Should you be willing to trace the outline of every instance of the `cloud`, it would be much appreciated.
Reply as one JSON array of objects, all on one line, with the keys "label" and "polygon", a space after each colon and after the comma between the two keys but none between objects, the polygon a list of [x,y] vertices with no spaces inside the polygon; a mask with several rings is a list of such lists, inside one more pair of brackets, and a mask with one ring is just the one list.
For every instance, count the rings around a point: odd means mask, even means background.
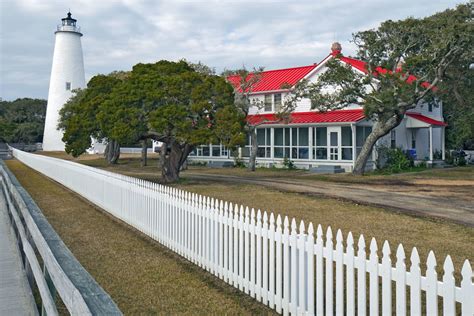
[{"label": "cloud", "polygon": [[1,2],[1,42],[0,97],[7,99],[26,96],[47,98],[54,41],[55,26],[70,8],[84,34],[82,39],[86,76],[86,80],[98,73],[108,73],[114,70],[127,70],[139,62],[151,62],[163,59],[178,60],[182,58],[195,62],[200,61],[219,70],[241,67],[244,63],[247,67],[264,66],[268,69],[306,65],[318,62],[328,54],[331,43],[336,40],[342,42],[344,54],[353,54],[356,48],[349,41],[353,32],[375,27],[381,22],[388,19],[401,19],[409,16],[422,17],[455,5],[456,1],[415,1],[402,0],[395,4],[391,1],[369,0],[365,1],[345,0],[338,1],[320,0],[285,1],[281,0],[211,0],[156,1],[148,0],[73,0],[66,2],[58,0],[14,0]]}]

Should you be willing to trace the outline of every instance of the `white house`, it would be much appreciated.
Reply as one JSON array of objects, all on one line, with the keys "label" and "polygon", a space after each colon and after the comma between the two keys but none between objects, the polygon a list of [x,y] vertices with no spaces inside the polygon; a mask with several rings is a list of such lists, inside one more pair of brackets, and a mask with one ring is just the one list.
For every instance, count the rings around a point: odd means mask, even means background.
[{"label": "white house", "polygon": [[[285,157],[292,160],[298,168],[316,168],[351,171],[362,146],[372,127],[373,122],[365,118],[361,107],[354,105],[342,109],[322,113],[311,109],[310,101],[306,99],[299,101],[288,124],[274,124],[272,118],[289,91],[281,86],[292,86],[304,78],[314,83],[326,68],[327,61],[337,56],[341,63],[349,64],[356,71],[366,74],[366,64],[362,61],[341,55],[340,44],[334,43],[330,54],[319,63],[307,66],[265,71],[251,93],[253,98],[264,103],[263,109],[252,107],[248,120],[255,123],[262,123],[257,129],[258,150],[257,155],[257,164],[265,166],[282,165]],[[443,121],[442,104],[434,105],[425,103],[406,113],[403,122],[388,135],[379,140],[378,144],[384,143],[388,146],[410,150],[416,161],[425,161],[430,165],[437,159],[444,159],[444,129],[446,125]],[[190,156],[189,161],[204,161],[211,165],[221,165],[225,162],[233,162],[233,155],[223,146],[216,143],[197,147]],[[245,147],[239,149],[239,155],[244,161],[249,158],[250,147],[250,137]],[[231,75],[228,81],[236,87],[240,78]],[[374,168],[374,153],[366,168]]]}]

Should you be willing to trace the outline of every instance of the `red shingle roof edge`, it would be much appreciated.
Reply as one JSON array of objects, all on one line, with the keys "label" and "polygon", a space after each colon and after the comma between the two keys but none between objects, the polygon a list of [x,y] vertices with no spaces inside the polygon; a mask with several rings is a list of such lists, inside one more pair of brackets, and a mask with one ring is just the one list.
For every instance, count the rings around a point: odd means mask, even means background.
[{"label": "red shingle roof edge", "polygon": [[411,112],[407,112],[406,115],[413,118],[423,122],[431,125],[442,126],[447,126],[448,124],[444,122],[437,120],[431,118],[423,115],[419,113]]},{"label": "red shingle roof edge", "polygon": [[[292,112],[288,124],[297,124],[320,123],[351,123],[359,121],[365,118],[364,114],[362,109],[353,109],[349,110],[336,110],[324,112],[318,112],[314,111],[310,112]],[[274,114],[257,114],[247,116],[247,120],[251,125],[262,124],[283,124]]]}]

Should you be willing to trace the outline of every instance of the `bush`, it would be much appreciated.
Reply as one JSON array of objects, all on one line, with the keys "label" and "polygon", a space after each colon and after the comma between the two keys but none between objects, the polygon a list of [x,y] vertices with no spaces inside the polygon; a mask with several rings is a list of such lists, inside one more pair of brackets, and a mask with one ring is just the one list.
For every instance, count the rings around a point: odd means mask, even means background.
[{"label": "bush", "polygon": [[234,159],[234,167],[237,168],[244,168],[246,167],[245,162],[241,159],[237,157],[237,158]]},{"label": "bush", "polygon": [[283,161],[283,165],[284,165],[286,169],[291,170],[297,169],[296,168],[293,161],[288,158],[289,157],[284,157]]},{"label": "bush", "polygon": [[408,152],[404,152],[401,148],[390,148],[386,146],[382,145],[377,148],[378,153],[377,164],[377,168],[380,169],[385,170],[391,173],[396,173],[407,170],[414,166],[414,162],[412,157],[410,156]]},{"label": "bush", "polygon": [[446,155],[446,159],[445,161],[449,164],[456,166],[465,166],[467,162],[465,156],[466,158],[466,153],[462,150],[454,150],[452,151],[447,151]]}]

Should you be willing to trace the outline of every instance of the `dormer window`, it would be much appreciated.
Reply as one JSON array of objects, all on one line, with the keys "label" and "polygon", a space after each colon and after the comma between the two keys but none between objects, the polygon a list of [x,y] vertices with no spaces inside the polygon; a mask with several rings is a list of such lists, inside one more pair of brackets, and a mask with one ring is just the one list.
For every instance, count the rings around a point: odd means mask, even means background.
[{"label": "dormer window", "polygon": [[71,82],[66,82],[66,90],[69,90],[67,91],[71,90]]},{"label": "dormer window", "polygon": [[274,94],[274,108],[275,112],[277,112],[281,110],[282,104],[282,94],[280,93],[278,94]]},{"label": "dormer window", "polygon": [[264,111],[267,112],[271,112],[272,110],[272,103],[273,95],[271,94],[266,94],[264,97]]},{"label": "dormer window", "polygon": [[283,94],[280,93],[276,94],[266,94],[264,97],[264,111],[267,112],[273,112],[271,111],[277,112],[281,110],[282,104],[282,95]]}]

